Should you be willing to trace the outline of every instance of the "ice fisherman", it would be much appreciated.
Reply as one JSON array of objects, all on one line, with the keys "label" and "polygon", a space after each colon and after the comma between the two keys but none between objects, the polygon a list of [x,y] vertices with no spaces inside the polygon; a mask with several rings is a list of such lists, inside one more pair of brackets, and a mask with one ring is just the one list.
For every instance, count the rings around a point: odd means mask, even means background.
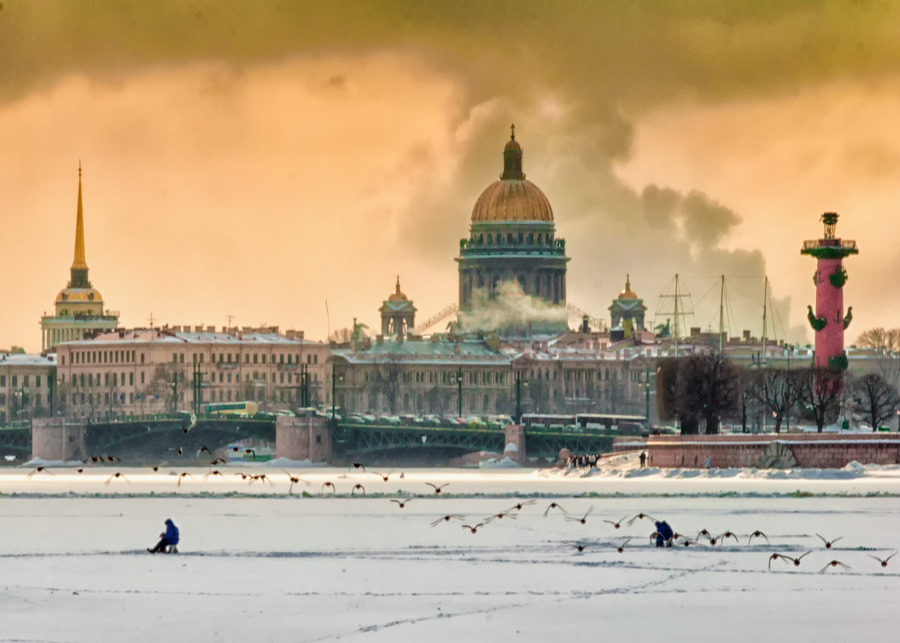
[{"label": "ice fisherman", "polygon": [[665,520],[655,522],[656,532],[656,547],[672,547],[672,540],[674,536],[674,533],[671,527]]},{"label": "ice fisherman", "polygon": [[177,548],[180,538],[179,529],[170,518],[165,521],[166,531],[160,535],[160,539],[155,547],[146,549],[149,553],[154,553],[162,552],[167,553],[177,553]]}]

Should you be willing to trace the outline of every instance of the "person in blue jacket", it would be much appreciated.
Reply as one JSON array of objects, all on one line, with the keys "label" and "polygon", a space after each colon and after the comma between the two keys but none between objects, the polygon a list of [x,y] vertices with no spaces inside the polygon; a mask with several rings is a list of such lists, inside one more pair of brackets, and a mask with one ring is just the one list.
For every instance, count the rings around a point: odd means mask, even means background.
[{"label": "person in blue jacket", "polygon": [[151,553],[156,553],[160,552],[169,553],[177,553],[177,548],[180,538],[179,529],[170,518],[165,521],[166,528],[165,532],[160,535],[160,540],[155,547],[146,549]]},{"label": "person in blue jacket", "polygon": [[656,547],[672,547],[672,540],[674,536],[674,532],[667,522],[663,520],[655,523],[657,536],[656,539]]}]

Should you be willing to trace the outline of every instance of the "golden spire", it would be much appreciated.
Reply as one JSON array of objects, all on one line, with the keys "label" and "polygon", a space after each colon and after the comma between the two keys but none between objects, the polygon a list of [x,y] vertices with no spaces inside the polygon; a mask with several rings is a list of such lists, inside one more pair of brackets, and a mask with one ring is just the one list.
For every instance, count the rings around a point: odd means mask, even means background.
[{"label": "golden spire", "polygon": [[74,270],[87,270],[87,266],[85,258],[83,215],[82,194],[81,175],[82,173],[80,160],[79,162],[78,175],[79,175],[76,226],[74,254],[74,259],[71,268]]}]

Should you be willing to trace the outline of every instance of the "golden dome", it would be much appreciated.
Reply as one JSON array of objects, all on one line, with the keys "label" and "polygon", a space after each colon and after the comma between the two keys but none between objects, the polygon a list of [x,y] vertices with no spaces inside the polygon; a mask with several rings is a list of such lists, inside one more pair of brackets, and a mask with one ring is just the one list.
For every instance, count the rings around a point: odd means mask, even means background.
[{"label": "golden dome", "polygon": [[95,288],[65,288],[59,292],[56,298],[56,303],[71,302],[79,302],[102,303],[102,296]]},{"label": "golden dome", "polygon": [[485,189],[476,202],[471,217],[472,222],[490,222],[529,221],[553,222],[553,214],[549,201],[542,191],[530,181],[526,180],[522,167],[522,148],[515,138],[513,125],[511,137],[504,147],[504,170],[500,178]]},{"label": "golden dome", "polygon": [[398,275],[394,294],[393,292],[388,298],[388,301],[408,301],[408,297],[400,290],[399,276]]},{"label": "golden dome", "polygon": [[639,299],[637,294],[631,290],[630,283],[630,275],[627,275],[625,289],[619,294],[618,299],[623,300],[635,300]]},{"label": "golden dome", "polygon": [[553,222],[553,213],[548,199],[540,189],[528,180],[498,180],[493,183],[481,194],[474,207],[471,222],[534,221]]}]

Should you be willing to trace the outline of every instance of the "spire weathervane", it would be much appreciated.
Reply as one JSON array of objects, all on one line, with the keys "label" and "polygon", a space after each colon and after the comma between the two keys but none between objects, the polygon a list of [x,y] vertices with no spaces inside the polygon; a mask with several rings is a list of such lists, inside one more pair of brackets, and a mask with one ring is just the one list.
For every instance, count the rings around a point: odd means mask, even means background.
[{"label": "spire weathervane", "polygon": [[514,123],[512,124],[511,125],[511,140],[515,140],[515,127]]}]

